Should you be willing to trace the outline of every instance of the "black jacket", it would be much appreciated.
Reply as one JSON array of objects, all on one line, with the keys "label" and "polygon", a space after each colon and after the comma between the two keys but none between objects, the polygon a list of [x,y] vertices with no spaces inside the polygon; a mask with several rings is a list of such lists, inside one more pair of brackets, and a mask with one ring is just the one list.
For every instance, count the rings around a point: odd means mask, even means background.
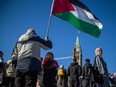
[{"label": "black jacket", "polygon": [[81,66],[77,64],[79,63],[74,62],[72,62],[68,68],[68,76],[75,76],[79,77],[81,75],[82,69],[81,71]]},{"label": "black jacket", "polygon": [[89,63],[85,63],[83,67],[83,73],[82,71],[83,76],[87,77],[91,77],[91,75],[93,72],[93,68],[91,64]]}]

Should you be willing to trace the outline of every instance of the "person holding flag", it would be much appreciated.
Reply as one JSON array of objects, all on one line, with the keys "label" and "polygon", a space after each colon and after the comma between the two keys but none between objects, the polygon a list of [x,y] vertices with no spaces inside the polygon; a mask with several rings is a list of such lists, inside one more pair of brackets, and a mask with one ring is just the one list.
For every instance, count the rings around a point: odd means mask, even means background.
[{"label": "person holding flag", "polygon": [[12,54],[11,60],[10,60],[6,63],[14,62],[12,61],[17,61],[16,70],[16,76],[15,80],[16,86],[14,87],[36,87],[37,78],[38,76],[38,72],[42,71],[41,70],[41,64],[40,49],[42,48],[46,50],[48,50],[52,48],[52,43],[50,40],[49,41],[47,36],[45,41],[44,39],[43,39],[38,36],[33,28],[29,28],[31,29],[28,29],[26,33],[22,35],[21,36],[16,44],[16,45]]}]

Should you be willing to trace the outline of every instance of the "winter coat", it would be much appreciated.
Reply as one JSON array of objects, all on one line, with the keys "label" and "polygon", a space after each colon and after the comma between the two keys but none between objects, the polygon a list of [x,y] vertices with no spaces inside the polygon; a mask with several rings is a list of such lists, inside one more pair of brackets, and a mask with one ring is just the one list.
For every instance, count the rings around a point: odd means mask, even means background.
[{"label": "winter coat", "polygon": [[102,57],[97,55],[95,58],[94,66],[96,69],[96,66],[100,74],[108,75],[107,65],[106,64],[103,58]]},{"label": "winter coat", "polygon": [[96,87],[110,87],[108,79],[108,75],[107,77],[108,73],[107,66],[105,62],[101,56],[97,55],[96,55],[94,63],[94,68],[99,70],[97,71],[102,75],[103,79],[103,83],[99,83],[95,84],[98,86]]},{"label": "winter coat", "polygon": [[58,65],[56,61],[55,60],[49,61],[49,63],[44,61],[43,59],[42,63],[43,69],[43,83],[45,87],[56,87],[56,81],[57,71]]},{"label": "winter coat", "polygon": [[82,81],[83,85],[82,83],[83,87],[93,87],[94,77],[93,72],[93,68],[91,64],[89,63],[85,63],[83,67],[82,73],[83,79],[83,83]]},{"label": "winter coat", "polygon": [[85,63],[83,67],[82,74],[82,75],[86,81],[87,78],[91,79],[91,81],[94,81],[93,70],[93,68],[91,64],[89,63]]},{"label": "winter coat", "polygon": [[79,87],[80,83],[79,85],[79,76],[80,76],[82,71],[80,65],[77,64],[79,63],[73,62],[72,62],[68,68],[68,75],[70,78],[70,87]]},{"label": "winter coat", "polygon": [[40,48],[42,48],[46,50],[50,49],[51,47],[52,49],[52,45],[51,41],[48,40],[46,41],[40,38],[39,36],[35,35],[27,34],[25,34],[21,36],[18,41],[16,45],[12,54],[12,61],[17,60],[17,64],[16,69],[24,70],[35,71],[40,71],[41,69],[40,52]]},{"label": "winter coat", "polygon": [[68,68],[68,76],[75,76],[79,77],[80,76],[82,71],[80,65],[79,67],[78,63],[72,62]]},{"label": "winter coat", "polygon": [[[67,69],[62,69],[61,67],[58,71],[58,78],[57,83],[57,87],[68,87],[68,76],[66,70]],[[59,73],[61,69],[63,70],[63,74],[61,76]]]}]

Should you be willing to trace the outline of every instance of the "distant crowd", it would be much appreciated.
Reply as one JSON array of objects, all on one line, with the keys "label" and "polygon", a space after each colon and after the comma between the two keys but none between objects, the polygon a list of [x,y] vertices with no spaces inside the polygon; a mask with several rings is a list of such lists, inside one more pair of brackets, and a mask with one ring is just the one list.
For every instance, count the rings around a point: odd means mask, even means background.
[{"label": "distant crowd", "polygon": [[[47,52],[45,56],[45,58],[41,58],[40,53],[40,49],[42,48],[46,50],[48,50],[52,48],[52,43],[46,35],[45,40],[41,38],[36,34],[35,30],[31,28],[32,29],[28,29],[26,33],[22,35],[21,36],[18,40],[13,50],[12,54],[11,59],[6,62],[8,63],[4,63],[3,55],[5,54],[1,51],[0,52],[0,87],[111,87],[111,82],[113,83],[113,78],[110,78],[110,82],[108,73],[107,65],[102,56],[103,51],[102,48],[97,48],[95,51],[95,57],[93,65],[90,63],[90,59],[89,58],[85,59],[85,64],[82,66],[79,65],[76,58],[73,58],[67,70],[63,67],[66,65],[60,65],[60,67],[55,59],[54,61],[54,54],[51,52]],[[112,87],[116,87],[113,85],[112,85]]]}]

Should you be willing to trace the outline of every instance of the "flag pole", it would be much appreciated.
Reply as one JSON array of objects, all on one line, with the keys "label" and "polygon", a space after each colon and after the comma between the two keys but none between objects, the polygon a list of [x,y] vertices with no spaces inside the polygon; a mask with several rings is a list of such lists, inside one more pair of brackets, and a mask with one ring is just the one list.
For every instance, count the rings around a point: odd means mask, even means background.
[{"label": "flag pole", "polygon": [[50,25],[52,17],[52,11],[54,3],[54,0],[52,2],[52,4],[50,14],[48,24],[46,36],[47,39],[49,34],[50,29]]}]

